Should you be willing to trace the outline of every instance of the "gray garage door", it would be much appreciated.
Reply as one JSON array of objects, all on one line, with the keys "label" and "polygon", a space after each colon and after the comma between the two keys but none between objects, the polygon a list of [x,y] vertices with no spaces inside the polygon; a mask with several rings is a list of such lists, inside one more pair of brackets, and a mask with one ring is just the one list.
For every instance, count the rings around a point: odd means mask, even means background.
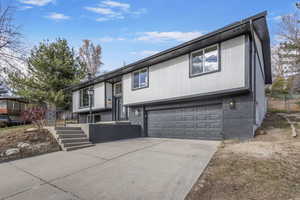
[{"label": "gray garage door", "polygon": [[181,138],[192,139],[221,139],[222,123],[222,107],[218,104],[219,105],[201,106],[197,107],[181,108],[172,109],[158,110],[148,111],[148,136],[151,137]]}]

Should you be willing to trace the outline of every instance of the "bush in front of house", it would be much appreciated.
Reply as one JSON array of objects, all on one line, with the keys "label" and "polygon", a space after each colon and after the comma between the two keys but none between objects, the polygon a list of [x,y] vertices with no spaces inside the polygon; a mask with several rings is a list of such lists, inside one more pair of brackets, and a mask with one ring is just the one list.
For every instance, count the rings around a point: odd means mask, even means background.
[{"label": "bush in front of house", "polygon": [[39,130],[39,133],[42,130],[45,125],[45,121],[47,109],[42,107],[37,106],[26,109],[22,114],[22,118],[24,121],[28,121],[32,122],[35,127]]}]

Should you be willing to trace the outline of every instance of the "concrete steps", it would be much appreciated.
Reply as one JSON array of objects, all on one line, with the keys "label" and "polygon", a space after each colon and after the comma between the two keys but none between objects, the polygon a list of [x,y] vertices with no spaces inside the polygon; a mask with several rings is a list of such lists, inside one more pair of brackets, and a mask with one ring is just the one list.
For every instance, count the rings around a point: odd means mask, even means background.
[{"label": "concrete steps", "polygon": [[58,127],[54,130],[56,130],[57,137],[59,142],[61,145],[63,150],[67,151],[74,150],[87,147],[93,146],[93,144],[89,141],[87,137],[81,129],[80,127]]},{"label": "concrete steps", "polygon": [[60,141],[64,143],[70,143],[75,142],[73,143],[84,142],[89,142],[89,140],[85,137],[81,137],[83,138],[61,138]]},{"label": "concrete steps", "polygon": [[79,149],[89,147],[94,146],[91,142],[90,144],[82,145],[74,146],[70,147],[66,147],[66,151],[76,150]]},{"label": "concrete steps", "polygon": [[76,133],[78,134],[66,133],[62,133],[58,134],[58,137],[61,138],[78,138],[87,137],[83,134],[85,133],[80,134]]}]

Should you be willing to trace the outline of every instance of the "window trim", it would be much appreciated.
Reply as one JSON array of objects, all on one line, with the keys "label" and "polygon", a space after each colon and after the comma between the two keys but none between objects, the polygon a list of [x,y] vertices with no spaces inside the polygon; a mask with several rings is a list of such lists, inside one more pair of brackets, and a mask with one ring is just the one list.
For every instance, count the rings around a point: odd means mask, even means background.
[{"label": "window trim", "polygon": [[[132,83],[131,87],[133,91],[136,90],[147,88],[149,87],[149,67],[145,67],[147,68],[143,68],[139,70],[137,70],[133,72],[132,73],[131,75]],[[135,88],[134,85],[134,74],[137,73],[141,73],[139,72],[143,71],[146,70],[147,74],[146,83],[148,83],[144,86],[140,86]],[[140,83],[140,75],[139,77],[139,85]]]},{"label": "window trim", "polygon": [[[220,72],[221,70],[221,44],[219,43],[215,44],[212,45],[208,46],[207,46],[198,50],[194,51],[189,54],[189,78],[197,77],[200,76],[213,73]],[[204,51],[204,56],[205,54],[205,49],[207,49],[212,47],[216,46],[217,46],[218,58],[218,69],[216,70],[211,71],[207,72],[200,73],[194,74],[192,74],[192,62],[193,54],[197,53],[201,51]]]},{"label": "window trim", "polygon": [[[90,106],[90,101],[91,103],[90,96],[89,94],[88,96],[88,105],[86,106],[81,106],[81,91],[84,91],[82,90],[87,89],[87,90],[91,87],[84,87],[86,88],[82,88],[78,91],[79,95],[78,94],[79,98],[79,109],[89,108]],[[92,98],[92,107],[94,107],[95,93],[94,91],[94,94]]]}]

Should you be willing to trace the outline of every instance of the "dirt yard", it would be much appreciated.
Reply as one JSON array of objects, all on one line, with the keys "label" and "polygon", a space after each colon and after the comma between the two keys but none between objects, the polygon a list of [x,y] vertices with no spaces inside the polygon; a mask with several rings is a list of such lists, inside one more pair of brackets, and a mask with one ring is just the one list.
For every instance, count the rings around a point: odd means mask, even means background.
[{"label": "dirt yard", "polygon": [[44,153],[56,151],[60,151],[60,148],[54,137],[47,130],[43,130],[39,131],[27,125],[28,126],[21,126],[5,128],[0,130],[0,162],[19,158],[27,157]]},{"label": "dirt yard", "polygon": [[[257,131],[258,135],[253,139],[247,142],[229,141],[225,141],[214,157],[205,171],[195,184],[189,194],[187,195],[186,200],[279,200],[300,200],[300,129],[298,129],[298,137],[294,139],[291,135],[291,130],[289,125],[285,119],[278,115],[269,113],[261,129]],[[300,128],[300,120],[292,120],[296,117],[291,115],[291,120],[296,122],[296,127]]]}]

